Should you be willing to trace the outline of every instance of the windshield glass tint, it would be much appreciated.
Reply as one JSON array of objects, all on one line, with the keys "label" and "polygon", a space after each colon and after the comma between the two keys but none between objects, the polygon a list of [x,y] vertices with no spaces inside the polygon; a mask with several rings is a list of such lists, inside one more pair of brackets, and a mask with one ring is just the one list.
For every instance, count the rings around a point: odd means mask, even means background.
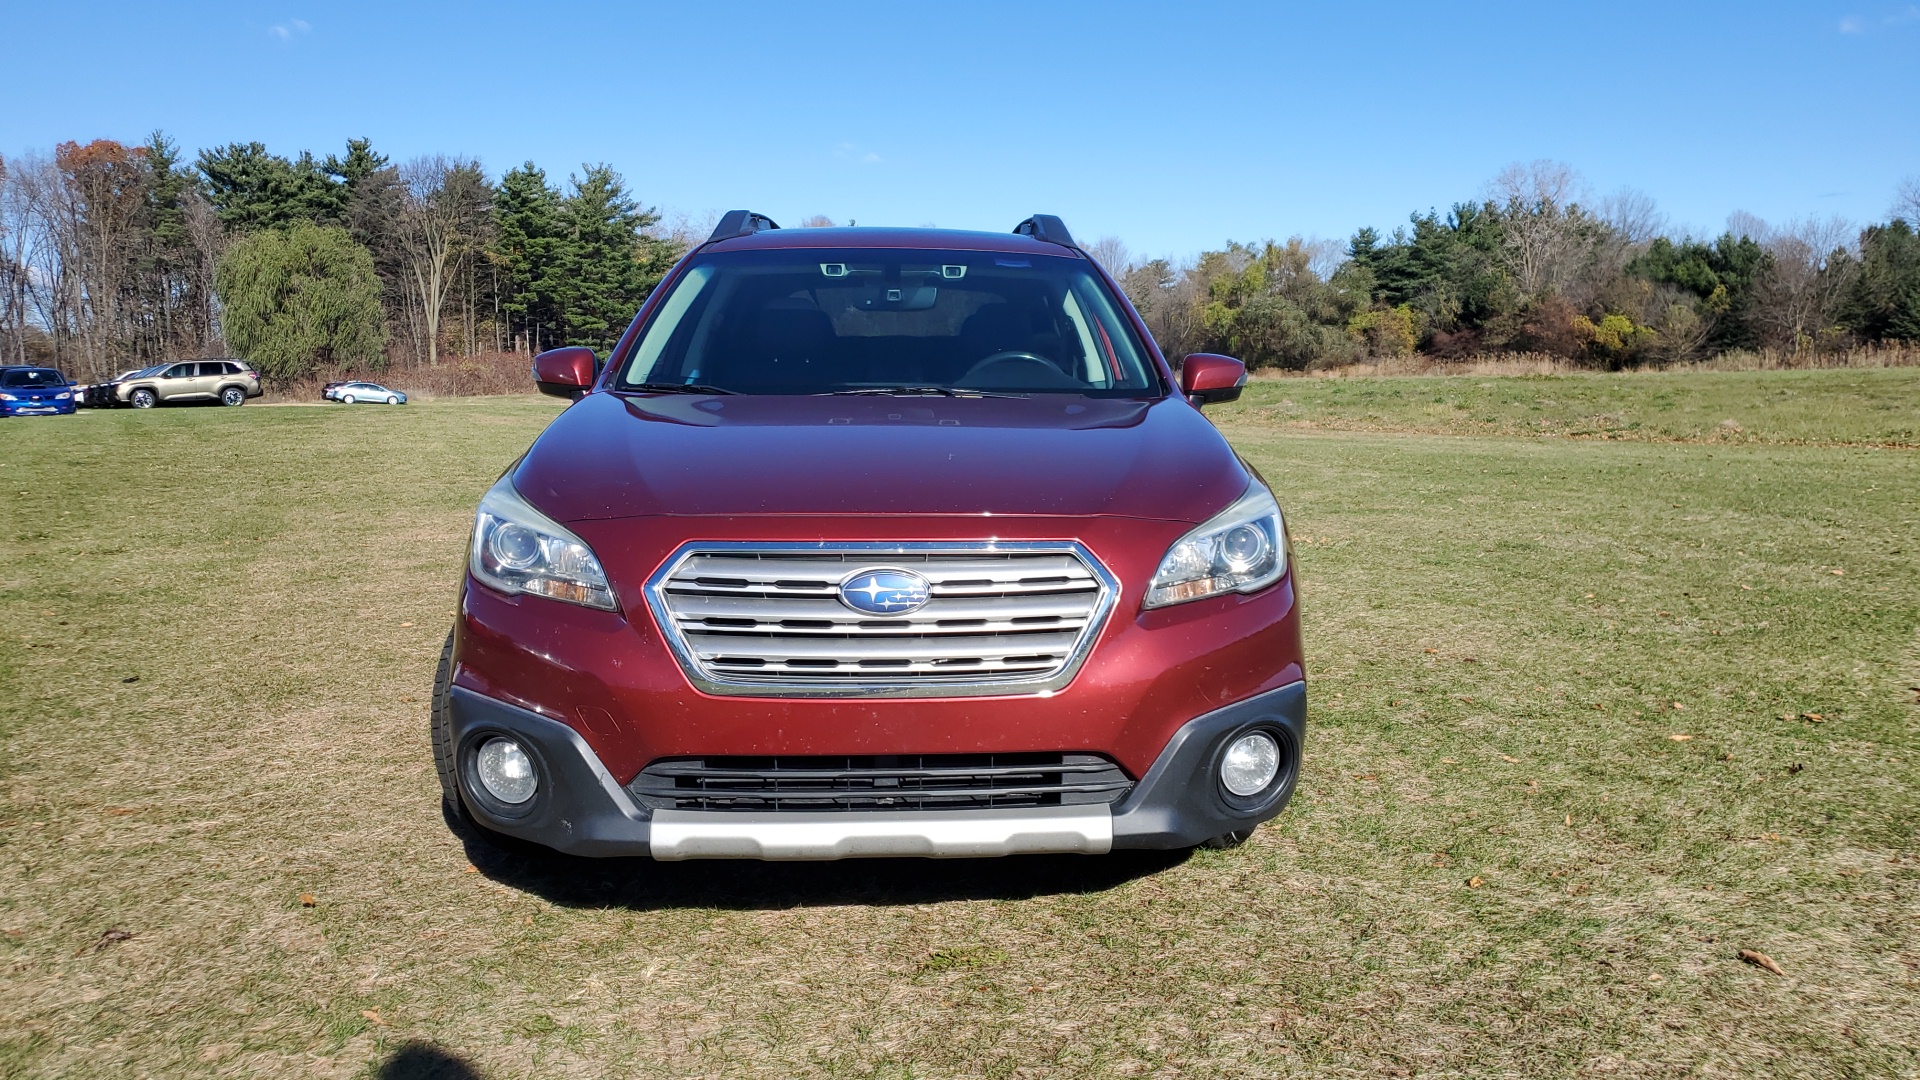
[{"label": "windshield glass tint", "polygon": [[808,394],[906,388],[1127,396],[1159,389],[1136,337],[1084,259],[974,251],[862,249],[718,252],[698,258],[663,300],[620,374],[623,389],[652,384],[708,386],[743,394]]},{"label": "windshield glass tint", "polygon": [[0,385],[18,388],[50,387],[67,385],[67,379],[57,370],[29,368],[7,371],[0,378]]}]

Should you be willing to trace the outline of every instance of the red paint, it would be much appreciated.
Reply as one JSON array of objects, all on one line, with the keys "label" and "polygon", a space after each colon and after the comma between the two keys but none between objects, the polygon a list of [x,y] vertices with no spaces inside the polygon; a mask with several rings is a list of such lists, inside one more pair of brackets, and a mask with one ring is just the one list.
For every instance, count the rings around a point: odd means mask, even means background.
[{"label": "red paint", "polygon": [[1184,359],[1181,371],[1181,388],[1188,398],[1198,404],[1226,401],[1237,398],[1246,381],[1247,373],[1243,363],[1231,357],[1206,353],[1193,353]]},{"label": "red paint", "polygon": [[[1255,596],[1229,595],[1143,613],[1143,588],[1171,544],[1244,492],[1252,474],[1188,400],[1229,393],[1244,382],[1245,367],[1231,358],[1196,353],[1185,360],[1178,392],[1115,400],[1039,394],[1026,399],[703,396],[588,393],[543,432],[513,475],[520,495],[587,541],[602,562],[623,610],[611,614],[533,596],[504,597],[468,578],[456,632],[456,683],[572,725],[623,784],[652,760],[667,756],[1082,751],[1108,753],[1137,779],[1179,727],[1201,713],[1304,678],[1293,573]],[[1120,581],[1120,596],[1087,661],[1070,684],[1053,695],[916,699],[714,697],[695,691],[662,640],[643,596],[643,583],[680,544],[696,540],[927,541],[1078,540]],[[769,231],[725,240],[710,247],[926,247],[1079,256],[1078,252],[1018,235],[862,228]],[[574,388],[596,382],[590,352],[556,349],[535,361],[540,381]],[[686,267],[675,265],[612,352],[605,379],[623,363],[641,327]],[[1166,388],[1176,385],[1165,359],[1111,277],[1093,265],[1147,348]]]},{"label": "red paint", "polygon": [[544,392],[566,395],[573,392],[583,393],[593,386],[597,372],[595,368],[596,358],[592,349],[579,346],[569,346],[542,352],[534,358],[534,379]]}]

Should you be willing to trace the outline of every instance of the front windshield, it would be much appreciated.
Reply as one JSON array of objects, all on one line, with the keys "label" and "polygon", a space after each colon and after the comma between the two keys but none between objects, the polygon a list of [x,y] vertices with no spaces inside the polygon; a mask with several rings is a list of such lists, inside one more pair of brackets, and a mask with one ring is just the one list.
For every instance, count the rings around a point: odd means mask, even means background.
[{"label": "front windshield", "polygon": [[922,249],[768,250],[701,255],[674,284],[622,368],[616,388],[630,390],[692,388],[734,393],[779,395],[876,392],[1140,395],[1158,390],[1158,380],[1131,328],[1085,260],[1076,257]]},{"label": "front windshield", "polygon": [[54,369],[36,368],[25,368],[7,371],[0,378],[0,385],[17,388],[31,388],[64,386],[68,385],[68,381],[63,374]]}]

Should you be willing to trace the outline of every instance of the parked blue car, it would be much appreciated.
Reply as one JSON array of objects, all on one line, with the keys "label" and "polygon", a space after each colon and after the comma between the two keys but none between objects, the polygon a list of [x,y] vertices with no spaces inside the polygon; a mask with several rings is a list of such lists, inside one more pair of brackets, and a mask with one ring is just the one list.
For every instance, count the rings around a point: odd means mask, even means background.
[{"label": "parked blue car", "polygon": [[57,369],[31,366],[0,366],[0,416],[16,416],[40,414],[61,415],[74,413],[77,407],[76,394],[70,380]]}]

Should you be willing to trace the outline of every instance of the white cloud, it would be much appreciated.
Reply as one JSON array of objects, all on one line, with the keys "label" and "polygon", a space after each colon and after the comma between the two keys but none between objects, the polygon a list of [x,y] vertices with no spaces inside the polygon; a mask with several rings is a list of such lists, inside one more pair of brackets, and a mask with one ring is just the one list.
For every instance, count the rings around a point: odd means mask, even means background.
[{"label": "white cloud", "polygon": [[835,144],[833,155],[837,159],[857,161],[862,164],[878,164],[884,159],[876,152],[865,148],[860,144],[849,141],[845,141]]},{"label": "white cloud", "polygon": [[293,19],[283,24],[276,24],[269,27],[267,31],[270,36],[282,41],[289,41],[297,34],[305,34],[311,32],[311,26],[307,21],[300,19]]},{"label": "white cloud", "polygon": [[1856,16],[1849,16],[1840,20],[1838,27],[1840,33],[1857,35],[1864,31],[1864,20]]}]

